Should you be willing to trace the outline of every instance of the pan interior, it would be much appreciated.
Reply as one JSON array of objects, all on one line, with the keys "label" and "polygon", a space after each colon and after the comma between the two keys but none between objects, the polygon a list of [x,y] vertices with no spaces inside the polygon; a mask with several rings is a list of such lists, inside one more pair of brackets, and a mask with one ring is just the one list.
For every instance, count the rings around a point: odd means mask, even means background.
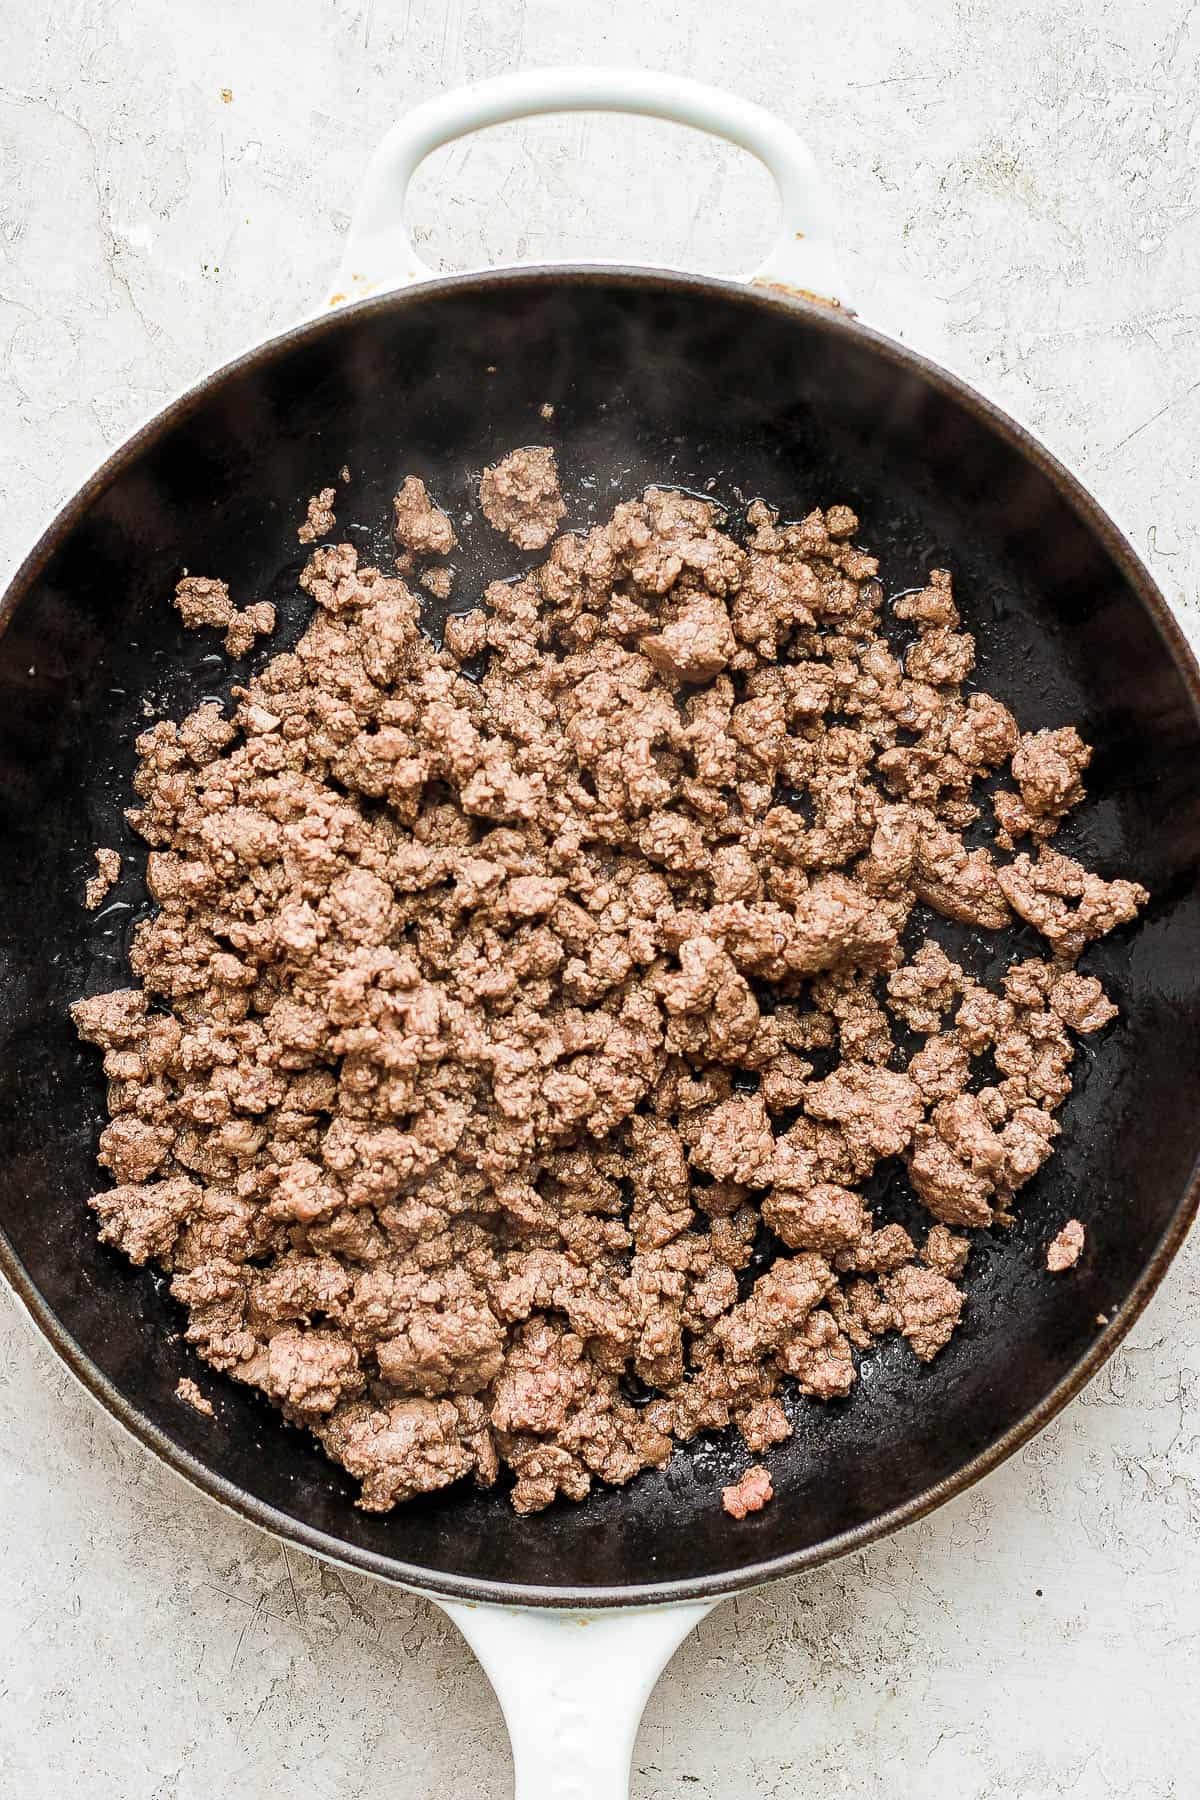
[{"label": "pan interior", "polygon": [[[1182,1208],[1200,1132],[1200,725],[1187,667],[1102,521],[1061,477],[969,398],[843,322],[708,282],[561,273],[472,280],[357,310],[251,357],[151,429],[19,577],[0,654],[0,1218],[9,1268],[106,1400],[214,1491],[301,1540],[393,1577],[486,1595],[520,1587],[528,1598],[747,1580],[788,1558],[794,1567],[926,1495],[1003,1441],[1092,1350],[1107,1320],[1134,1294]],[[1022,1197],[1017,1228],[976,1248],[963,1330],[929,1368],[894,1341],[866,1360],[852,1399],[834,1408],[790,1399],[796,1435],[771,1455],[777,1501],[738,1526],[722,1514],[718,1488],[747,1464],[737,1440],[702,1440],[629,1488],[521,1521],[501,1498],[459,1488],[379,1518],[354,1509],[355,1484],[257,1397],[196,1363],[179,1337],[183,1316],[160,1279],[98,1244],[87,1207],[104,1099],[97,1055],[77,1043],[64,1009],[72,998],[122,983],[130,931],[145,909],[144,848],[122,821],[137,734],[151,716],[177,716],[246,673],[212,653],[211,634],[185,634],[167,600],[182,567],[227,578],[236,600],[274,599],[284,622],[261,662],[299,629],[297,526],[306,496],[351,468],[337,508],[340,529],[370,557],[384,556],[389,499],[403,474],[419,473],[457,518],[474,510],[481,466],[518,444],[554,444],[575,525],[585,525],[652,480],[708,491],[731,504],[763,494],[790,516],[839,500],[853,505],[891,592],[948,565],[979,650],[978,682],[1011,705],[1026,728],[1075,722],[1096,748],[1087,802],[1059,841],[1104,874],[1134,874],[1153,894],[1145,919],[1084,958],[1122,1008],[1119,1025],[1081,1048],[1058,1153]],[[529,565],[476,521],[464,528],[455,604],[468,605],[482,567]],[[1053,1280],[1041,1269],[1045,1241],[1072,1214],[1087,1222],[1089,1249],[1076,1272]],[[120,884],[97,915],[79,905],[95,845],[116,845],[126,862]],[[188,1372],[218,1401],[215,1421],[200,1418],[173,1395]],[[899,1178],[881,1193],[884,1216],[902,1217],[907,1197]]]}]

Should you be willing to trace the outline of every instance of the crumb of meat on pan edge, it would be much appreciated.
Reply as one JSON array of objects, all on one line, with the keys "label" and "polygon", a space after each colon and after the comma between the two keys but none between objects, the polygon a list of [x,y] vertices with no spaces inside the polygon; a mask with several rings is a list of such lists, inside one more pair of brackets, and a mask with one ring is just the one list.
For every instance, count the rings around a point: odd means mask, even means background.
[{"label": "crumb of meat on pan edge", "polygon": [[1078,1262],[1085,1244],[1086,1235],[1084,1225],[1076,1219],[1070,1219],[1062,1228],[1048,1246],[1046,1254],[1046,1266],[1049,1271],[1057,1273],[1070,1269]]},{"label": "crumb of meat on pan edge", "polygon": [[198,1413],[209,1418],[215,1417],[215,1410],[212,1403],[202,1392],[193,1379],[185,1377],[178,1382],[175,1392],[178,1398]]},{"label": "crumb of meat on pan edge", "polygon": [[[438,647],[423,628],[421,585],[456,530],[416,477],[402,484],[394,513],[404,575],[366,564],[350,542],[314,545],[299,581],[312,613],[299,640],[217,701],[141,732],[128,820],[146,842],[150,912],[134,930],[126,985],[74,1004],[77,1031],[103,1053],[109,1112],[98,1155],[110,1182],[91,1199],[103,1241],[167,1273],[194,1351],[213,1368],[260,1391],[354,1477],[374,1512],[462,1480],[504,1487],[522,1514],[667,1464],[676,1445],[732,1426],[756,1459],[793,1431],[782,1399],[845,1402],[873,1345],[898,1335],[918,1362],[944,1355],[969,1301],[970,1234],[1005,1228],[1057,1143],[1079,1038],[1108,1028],[1117,1008],[1078,960],[1090,942],[1134,918],[1147,895],[1132,879],[1103,879],[1052,846],[1057,825],[1083,797],[1088,749],[1071,729],[1029,730],[987,688],[947,570],[889,603],[851,509],[834,504],[790,523],[760,500],[735,521],[715,502],[653,487],[586,531],[552,535],[564,509],[550,451],[518,451],[492,468],[486,504],[546,554],[519,578],[480,576]],[[256,606],[239,615],[223,581],[185,576],[175,598],[187,626],[270,628]],[[983,936],[1002,975],[985,985],[939,941],[943,921]],[[907,1227],[878,1218],[869,1197],[875,1172],[904,1177],[916,1204]],[[1005,949],[1018,922],[1042,936],[1042,954]]]}]

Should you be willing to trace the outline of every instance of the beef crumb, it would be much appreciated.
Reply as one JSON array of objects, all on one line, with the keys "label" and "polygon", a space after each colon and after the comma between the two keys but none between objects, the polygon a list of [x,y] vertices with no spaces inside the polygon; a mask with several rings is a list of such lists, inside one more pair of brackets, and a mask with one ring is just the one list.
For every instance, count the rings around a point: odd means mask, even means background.
[{"label": "beef crumb", "polygon": [[426,570],[419,578],[420,585],[436,599],[444,601],[450,598],[453,588],[454,574],[451,568],[443,565]]},{"label": "beef crumb", "polygon": [[175,1392],[178,1398],[198,1413],[209,1418],[215,1417],[215,1410],[212,1403],[202,1392],[192,1378],[184,1377],[178,1382]]},{"label": "beef crumb", "polygon": [[1074,1266],[1078,1261],[1085,1244],[1085,1228],[1079,1220],[1071,1219],[1062,1228],[1048,1246],[1046,1254],[1046,1267],[1051,1272],[1062,1272]]},{"label": "beef crumb", "polygon": [[722,1491],[722,1503],[725,1512],[736,1520],[741,1520],[752,1513],[761,1511],[773,1497],[773,1487],[769,1471],[761,1465],[752,1465],[736,1484],[724,1487]]},{"label": "beef crumb", "polygon": [[[538,568],[491,584],[435,645],[422,630],[419,586],[364,563],[349,542],[314,546],[299,583],[313,610],[300,641],[216,702],[142,732],[129,821],[147,842],[151,911],[133,931],[130,985],[74,1004],[77,1031],[103,1053],[110,1109],[98,1156],[113,1183],[91,1197],[103,1241],[168,1273],[192,1345],[212,1367],[259,1390],[360,1481],[364,1508],[380,1511],[465,1478],[488,1488],[507,1470],[513,1506],[526,1513],[667,1464],[675,1442],[734,1427],[755,1457],[791,1434],[781,1395],[844,1401],[871,1346],[896,1332],[922,1362],[941,1354],[961,1318],[970,1230],[1003,1227],[1054,1148],[1079,1036],[1108,1028],[1116,1009],[1075,960],[1094,938],[1134,917],[1146,894],[1134,881],[1101,879],[1050,845],[1059,820],[1081,796],[1087,748],[1069,728],[1030,734],[987,693],[961,691],[976,656],[945,569],[890,608],[851,509],[837,505],[789,523],[757,500],[736,537],[715,502],[652,488],[588,532],[559,535]],[[524,547],[546,546],[564,511],[551,451],[519,450],[484,475],[487,516]],[[1046,942],[984,987],[929,937],[907,948],[916,903],[990,934],[1026,920]],[[271,608],[237,611],[221,581],[185,576],[175,595],[184,623],[254,637]],[[446,554],[454,527],[413,477],[397,494],[397,535],[406,557]],[[875,1218],[866,1184],[903,1166],[927,1221],[914,1231]],[[997,777],[1015,799],[991,842],[963,843]],[[757,1466],[724,1497],[737,1517],[770,1497],[768,1471]],[[1075,1255],[1083,1227],[1073,1220],[1056,1241]],[[1033,851],[1005,850],[1020,828]]]},{"label": "beef crumb", "polygon": [[117,850],[99,846],[94,852],[98,872],[86,880],[84,904],[88,911],[97,910],[120,875],[121,859]]},{"label": "beef crumb", "polygon": [[223,644],[227,654],[235,660],[247,656],[258,635],[268,635],[275,630],[276,619],[274,605],[263,602],[255,603],[240,611],[234,604],[226,583],[211,578],[184,576],[177,585],[174,600],[186,629],[209,627],[225,630]]},{"label": "beef crumb", "polygon": [[336,492],[335,487],[326,487],[308,500],[306,518],[297,531],[298,540],[302,543],[311,543],[331,532],[336,522],[334,507]]},{"label": "beef crumb", "polygon": [[411,475],[404,482],[394,499],[394,534],[400,547],[417,555],[446,555],[456,547],[457,540],[450,517],[432,501],[423,480]]},{"label": "beef crumb", "polygon": [[211,578],[185,575],[176,586],[174,603],[179,611],[185,628],[196,629],[206,626],[226,628],[236,611],[225,582]]},{"label": "beef crumb", "polygon": [[485,469],[480,484],[480,504],[487,522],[523,550],[538,550],[547,545],[566,509],[561,493],[554,451],[546,447],[529,447],[513,451],[497,463]]}]

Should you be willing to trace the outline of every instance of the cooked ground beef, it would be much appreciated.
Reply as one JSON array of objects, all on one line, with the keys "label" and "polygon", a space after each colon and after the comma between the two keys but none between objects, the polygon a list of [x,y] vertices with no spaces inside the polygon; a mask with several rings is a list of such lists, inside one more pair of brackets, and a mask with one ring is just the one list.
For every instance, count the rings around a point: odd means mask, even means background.
[{"label": "cooked ground beef", "polygon": [[120,854],[112,848],[100,847],[93,852],[98,872],[87,879],[85,885],[84,905],[89,910],[95,910],[100,906],[110,890],[119,877],[121,862]]},{"label": "cooked ground beef", "polygon": [[449,599],[453,588],[454,573],[451,567],[443,565],[431,568],[423,572],[419,577],[419,585],[437,599],[443,601]]},{"label": "cooked ground beef", "polygon": [[186,1377],[180,1379],[175,1390],[177,1397],[201,1415],[210,1418],[215,1417],[215,1408],[192,1379]]},{"label": "cooked ground beef", "polygon": [[307,504],[306,518],[297,531],[298,540],[302,543],[310,543],[330,533],[334,528],[336,520],[333,508],[336,497],[336,488],[326,487],[310,498]]},{"label": "cooked ground beef", "polygon": [[1062,1228],[1047,1248],[1046,1267],[1050,1272],[1059,1273],[1073,1267],[1078,1261],[1085,1244],[1085,1228],[1079,1220],[1071,1219]]},{"label": "cooked ground beef", "polygon": [[[469,1476],[488,1486],[507,1465],[521,1512],[666,1464],[674,1442],[733,1424],[757,1456],[791,1433],[783,1393],[839,1400],[855,1386],[858,1356],[893,1331],[924,1361],[939,1354],[960,1320],[967,1229],[1007,1223],[1017,1194],[1050,1156],[1071,1082],[1072,1035],[1101,1029],[1116,1010],[1073,959],[1147,898],[1133,882],[1102,880],[1044,843],[1080,795],[1088,751],[1071,729],[1027,734],[990,695],[960,691],[975,659],[945,570],[891,608],[913,633],[902,657],[889,648],[875,558],[853,544],[859,521],[842,505],[788,524],[757,501],[737,542],[713,503],[652,489],[588,533],[559,536],[539,569],[489,587],[434,648],[414,589],[337,544],[315,548],[300,580],[314,613],[302,639],[234,693],[232,715],[213,702],[141,735],[131,823],[151,845],[146,878],[157,908],[133,937],[133,986],[75,1004],[79,1033],[103,1049],[111,1115],[99,1151],[115,1184],[92,1198],[104,1240],[169,1271],[193,1344],[214,1367],[258,1387],[362,1483],[362,1506],[376,1510]],[[930,937],[906,954],[904,932],[919,900],[935,914],[997,932],[1019,914],[1047,938],[1048,958],[1014,962],[995,991],[979,984]],[[489,519],[525,546],[545,545],[563,509],[551,452],[528,449],[488,470],[481,494]],[[900,1160],[930,1219],[921,1240],[872,1216],[862,1185],[886,1160]],[[396,499],[396,534],[406,555],[446,555],[456,535],[419,480]],[[1009,862],[962,839],[980,813],[980,780],[1009,769],[998,834],[1036,841]],[[232,630],[239,618],[222,583],[188,576],[176,595],[186,623]],[[769,1477],[758,1467],[724,1496],[737,1517],[769,1498]]]},{"label": "cooked ground beef", "polygon": [[408,477],[394,499],[394,534],[401,548],[419,555],[446,555],[456,547],[457,540],[450,517],[431,500],[424,482],[416,477]]},{"label": "cooked ground beef", "polygon": [[529,447],[513,451],[498,463],[485,469],[480,484],[480,504],[486,520],[522,550],[537,550],[547,546],[566,510],[561,494],[554,452],[547,447]]},{"label": "cooked ground beef", "polygon": [[270,634],[275,628],[275,608],[269,603],[255,603],[239,611],[232,600],[226,583],[212,578],[185,576],[176,586],[174,601],[186,628],[212,627],[224,630],[223,646],[230,657],[238,659],[248,654],[257,636]]}]

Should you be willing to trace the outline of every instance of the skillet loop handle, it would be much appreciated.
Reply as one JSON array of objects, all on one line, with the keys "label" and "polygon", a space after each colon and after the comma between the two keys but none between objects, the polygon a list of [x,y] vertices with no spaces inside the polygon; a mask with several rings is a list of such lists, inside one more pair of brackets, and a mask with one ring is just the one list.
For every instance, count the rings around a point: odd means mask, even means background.
[{"label": "skillet loop handle", "polygon": [[694,127],[744,148],[760,160],[775,180],[783,207],[779,235],[765,263],[743,279],[784,288],[834,305],[849,306],[834,252],[834,215],[811,151],[795,131],[763,108],[717,89],[667,74],[608,68],[553,68],[520,72],[454,90],[413,109],[387,133],[372,157],[328,304],[335,305],[436,278],[415,250],[404,217],[408,189],[416,169],[431,152],[476,130],[526,117],[563,112],[606,112],[643,115]]},{"label": "skillet loop handle", "polygon": [[632,1753],[642,1710],[661,1672],[685,1636],[711,1611],[712,1603],[692,1603],[639,1611],[617,1611],[586,1615],[547,1610],[525,1611],[438,1601],[476,1653],[499,1698],[509,1730],[515,1765],[514,1800],[627,1800]]}]

